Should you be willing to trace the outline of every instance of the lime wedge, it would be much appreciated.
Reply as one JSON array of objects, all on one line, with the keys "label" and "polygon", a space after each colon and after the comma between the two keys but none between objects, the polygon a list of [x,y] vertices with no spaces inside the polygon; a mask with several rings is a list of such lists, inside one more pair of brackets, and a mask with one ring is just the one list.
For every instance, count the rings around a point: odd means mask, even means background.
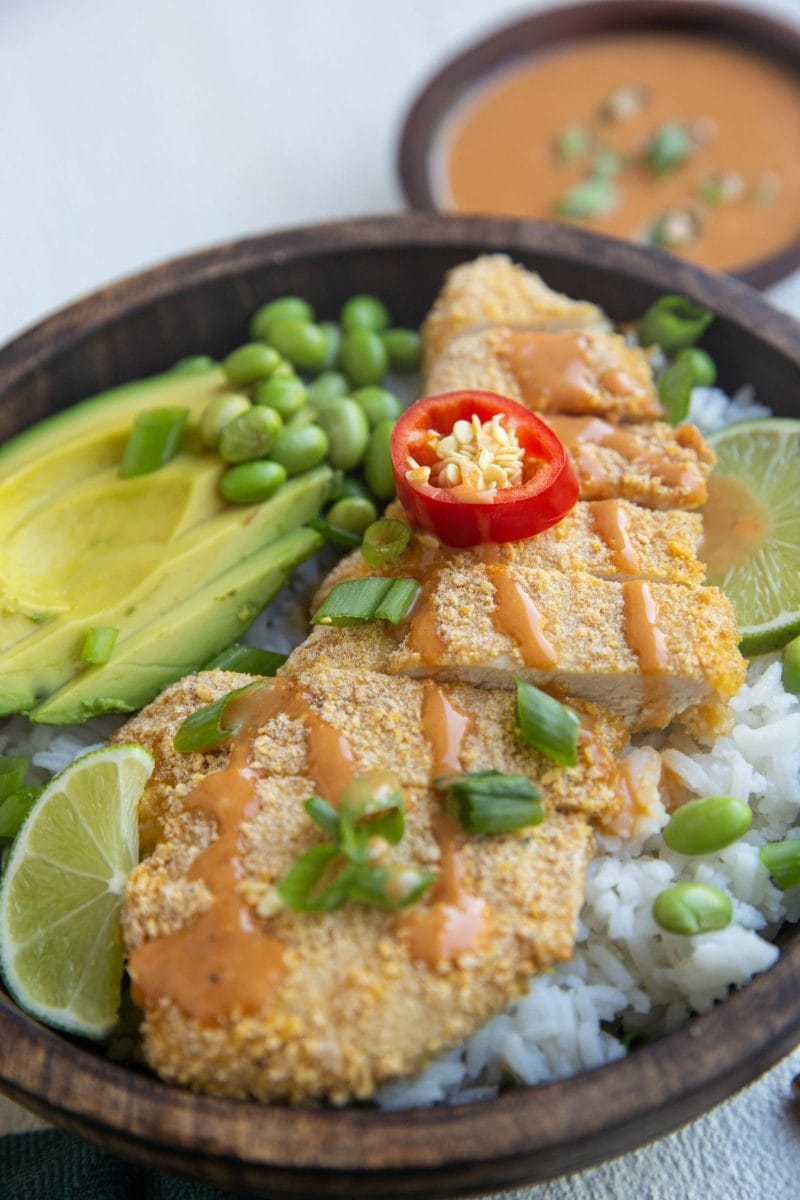
[{"label": "lime wedge", "polygon": [[0,888],[0,966],[6,984],[19,1004],[43,1022],[88,1037],[103,1037],[116,1025],[124,956],[118,921],[125,880],[138,859],[138,801],[154,765],[151,755],[138,745],[115,745],[84,754],[50,781],[33,807],[11,849]]},{"label": "lime wedge", "polygon": [[743,655],[751,657],[779,648],[800,632],[800,420],[771,418],[731,424],[708,439],[718,457],[709,484],[709,499],[703,509],[704,537],[701,555],[708,567],[708,579],[730,597],[737,615]]}]

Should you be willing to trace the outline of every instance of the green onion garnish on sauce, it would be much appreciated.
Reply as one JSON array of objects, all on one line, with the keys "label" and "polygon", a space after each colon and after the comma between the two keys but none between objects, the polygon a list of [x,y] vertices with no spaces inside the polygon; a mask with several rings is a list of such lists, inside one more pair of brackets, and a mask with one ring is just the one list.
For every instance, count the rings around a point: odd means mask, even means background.
[{"label": "green onion garnish on sauce", "polygon": [[214,657],[204,668],[226,670],[264,676],[274,676],[279,667],[286,661],[287,655],[238,643],[234,643]]},{"label": "green onion garnish on sauce", "polygon": [[240,729],[242,724],[234,721],[227,724],[225,712],[228,705],[234,698],[250,692],[271,687],[271,684],[261,680],[234,690],[197,710],[184,720],[174,735],[173,743],[176,751],[182,753],[212,749],[220,745]]},{"label": "green onion garnish on sauce", "polygon": [[645,149],[645,159],[651,170],[660,175],[666,174],[680,167],[688,158],[694,149],[693,140],[684,126],[677,122],[670,122],[661,126],[650,138]]},{"label": "green onion garnish on sauce", "polygon": [[544,816],[539,793],[526,776],[508,775],[492,770],[443,776],[434,780],[434,787],[446,793],[448,809],[465,832],[472,834],[503,834],[540,823]]},{"label": "green onion garnish on sauce", "polygon": [[119,629],[111,626],[90,627],[85,637],[80,654],[81,659],[85,662],[94,665],[102,665],[110,661],[119,633]]},{"label": "green onion garnish on sauce", "polygon": [[126,478],[151,473],[166,465],[177,453],[189,415],[188,408],[164,407],[147,410],[138,414],[134,420],[119,471],[120,477]]},{"label": "green onion garnish on sauce", "polygon": [[387,620],[395,624],[399,623],[407,613],[419,591],[419,584],[412,579],[367,577],[363,579],[349,580],[336,584],[311,619],[311,623],[341,627],[363,624],[376,619]]},{"label": "green onion garnish on sauce", "polygon": [[328,543],[337,547],[347,549],[354,549],[361,545],[361,538],[350,531],[335,526],[323,518],[314,518],[308,522],[309,527],[322,535]]},{"label": "green onion garnish on sauce", "polygon": [[410,529],[404,522],[394,519],[384,518],[371,523],[365,530],[361,544],[362,557],[369,566],[377,568],[386,562],[394,560],[404,553],[410,541]]},{"label": "green onion garnish on sauce", "polygon": [[560,766],[574,766],[577,762],[577,750],[581,724],[578,715],[568,707],[534,686],[521,680],[516,680],[516,708],[517,730],[520,739]]},{"label": "green onion garnish on sauce", "polygon": [[616,187],[609,179],[597,176],[588,179],[571,188],[561,196],[556,205],[556,211],[559,216],[577,219],[589,219],[606,214],[616,205],[618,196]]},{"label": "green onion garnish on sauce", "polygon": [[556,156],[562,162],[569,162],[587,152],[591,144],[591,137],[588,131],[581,126],[573,125],[564,129],[556,140]]}]

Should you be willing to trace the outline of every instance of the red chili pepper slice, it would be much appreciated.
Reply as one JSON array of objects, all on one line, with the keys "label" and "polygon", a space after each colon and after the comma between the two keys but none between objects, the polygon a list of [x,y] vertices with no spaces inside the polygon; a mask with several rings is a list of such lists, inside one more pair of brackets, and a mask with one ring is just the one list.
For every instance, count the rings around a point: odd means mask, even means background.
[{"label": "red chili pepper slice", "polygon": [[[579,490],[577,477],[560,440],[542,420],[521,405],[493,392],[464,390],[427,397],[415,402],[396,422],[391,441],[391,458],[398,496],[413,526],[429,531],[448,546],[463,547],[489,542],[508,542],[533,536],[561,520],[577,501]],[[502,415],[504,429],[514,432],[523,452],[521,485],[478,491],[463,484],[455,488],[408,480],[409,457],[422,466],[432,466],[437,458],[426,437],[432,428],[442,437],[451,433],[456,422],[477,416],[483,425],[498,413]]]}]

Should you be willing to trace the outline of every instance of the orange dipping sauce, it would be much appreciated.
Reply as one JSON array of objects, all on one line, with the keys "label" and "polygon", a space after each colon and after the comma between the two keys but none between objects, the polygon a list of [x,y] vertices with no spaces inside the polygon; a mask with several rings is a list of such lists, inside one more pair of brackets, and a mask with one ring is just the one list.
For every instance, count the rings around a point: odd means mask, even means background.
[{"label": "orange dipping sauce", "polygon": [[[724,41],[678,34],[603,36],[533,57],[477,86],[454,111],[440,142],[440,192],[444,207],[462,212],[574,220],[598,232],[656,244],[712,269],[734,270],[783,250],[800,236],[800,82],[790,71]],[[601,179],[588,190],[597,212],[574,213],[574,188]]]}]

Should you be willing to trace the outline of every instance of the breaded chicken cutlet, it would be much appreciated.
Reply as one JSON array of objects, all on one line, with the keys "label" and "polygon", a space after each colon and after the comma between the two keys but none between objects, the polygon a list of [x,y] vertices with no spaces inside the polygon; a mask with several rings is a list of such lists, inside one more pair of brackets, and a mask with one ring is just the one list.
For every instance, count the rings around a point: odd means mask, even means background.
[{"label": "breaded chicken cutlet", "polygon": [[[287,1100],[368,1098],[380,1082],[419,1070],[438,1051],[458,1043],[524,991],[531,973],[570,956],[592,840],[588,818],[611,819],[621,803],[614,760],[623,742],[622,724],[587,706],[578,766],[560,770],[517,740],[511,696],[501,693],[322,667],[275,681],[246,755],[253,790],[234,835],[196,797],[231,769],[228,749],[178,755],[172,746],[173,731],[204,700],[224,694],[242,678],[215,671],[177,684],[120,730],[118,739],[138,742],[153,751],[157,765],[144,797],[143,818],[161,827],[159,846],[130,876],[122,916],[135,994],[144,1011],[144,1054],[161,1076],[214,1094]],[[406,867],[437,872],[437,881],[419,903],[402,914],[351,903],[330,914],[295,913],[275,902],[275,885],[299,854],[322,839],[302,805],[307,796],[327,790],[320,744],[332,771],[360,776],[391,763],[405,794],[406,834],[398,848]],[[449,746],[463,769],[523,773],[541,790],[545,813],[542,823],[509,835],[467,836],[443,825],[442,799],[431,787],[443,750],[427,706],[443,704],[461,717],[461,733]],[[235,864],[228,880],[242,927],[224,925],[231,897],[214,891],[223,843]],[[228,991],[226,973],[249,966],[249,975]],[[247,941],[246,960],[238,958],[240,940]],[[339,745],[331,763],[332,737]]]}]

